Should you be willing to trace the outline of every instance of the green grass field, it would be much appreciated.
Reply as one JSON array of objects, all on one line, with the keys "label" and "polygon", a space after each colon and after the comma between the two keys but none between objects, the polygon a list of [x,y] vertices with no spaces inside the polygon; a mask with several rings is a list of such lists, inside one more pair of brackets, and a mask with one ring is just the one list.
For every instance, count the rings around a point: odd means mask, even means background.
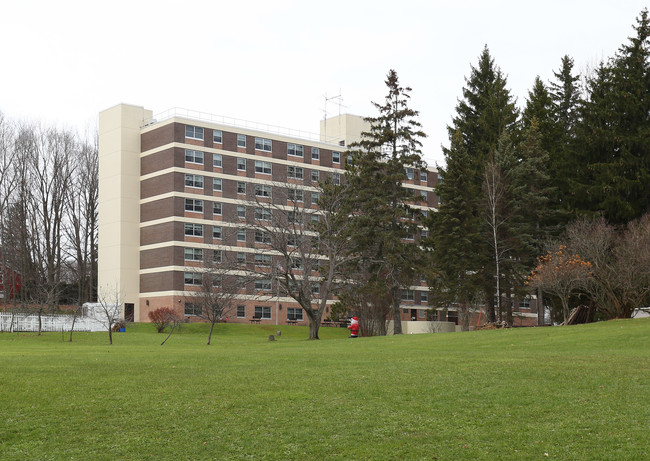
[{"label": "green grass field", "polygon": [[161,348],[163,336],[150,325],[135,325],[114,338],[114,345],[109,347],[106,333],[75,333],[72,343],[62,341],[62,333],[32,334],[0,333],[0,460],[283,459],[558,459],[621,460],[650,459],[650,319],[607,322],[581,326],[348,339],[345,329],[321,328],[321,341],[308,341],[306,327],[281,327],[282,336],[272,343],[266,339],[279,327],[217,324],[212,345],[206,347],[207,325],[186,325]]}]

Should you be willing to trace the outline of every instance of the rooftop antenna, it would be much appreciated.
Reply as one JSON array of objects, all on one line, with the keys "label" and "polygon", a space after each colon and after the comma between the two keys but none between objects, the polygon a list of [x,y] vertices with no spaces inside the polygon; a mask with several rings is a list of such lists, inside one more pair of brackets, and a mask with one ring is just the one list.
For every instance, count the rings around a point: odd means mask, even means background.
[{"label": "rooftop antenna", "polygon": [[341,91],[339,88],[339,93],[335,96],[328,97],[327,94],[323,94],[324,102],[324,135],[326,143],[327,141],[327,114],[328,116],[327,107],[327,103],[332,100],[337,100],[338,104],[338,115],[341,116],[341,108],[347,106],[343,106],[342,103],[343,99],[341,95]]}]

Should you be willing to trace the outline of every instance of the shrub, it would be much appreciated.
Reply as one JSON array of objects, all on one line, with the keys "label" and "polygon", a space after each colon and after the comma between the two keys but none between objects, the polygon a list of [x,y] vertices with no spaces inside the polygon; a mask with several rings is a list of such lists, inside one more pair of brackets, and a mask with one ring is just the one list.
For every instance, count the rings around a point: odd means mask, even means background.
[{"label": "shrub", "polygon": [[151,311],[148,315],[149,319],[156,328],[159,334],[163,331],[166,327],[174,322],[178,322],[180,319],[177,313],[172,309],[168,307],[161,307]]}]

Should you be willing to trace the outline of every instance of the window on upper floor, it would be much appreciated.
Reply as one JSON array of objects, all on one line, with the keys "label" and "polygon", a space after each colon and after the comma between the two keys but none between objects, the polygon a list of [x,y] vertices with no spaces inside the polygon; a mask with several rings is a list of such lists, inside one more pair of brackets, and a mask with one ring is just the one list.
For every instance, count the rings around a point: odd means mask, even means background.
[{"label": "window on upper floor", "polygon": [[291,143],[287,143],[287,154],[292,156],[303,157],[304,155],[304,147],[301,145]]},{"label": "window on upper floor", "polygon": [[254,283],[254,286],[256,290],[261,291],[270,291],[272,288],[272,284],[270,279],[256,279]]},{"label": "window on upper floor", "polygon": [[406,178],[409,180],[413,180],[414,178],[414,170],[415,169],[406,167],[405,169],[404,167]]},{"label": "window on upper floor", "polygon": [[256,243],[263,243],[267,244],[271,243],[271,236],[268,232],[260,231],[256,230],[255,233],[254,239]]},{"label": "window on upper floor", "polygon": [[213,154],[213,167],[217,167],[220,168],[222,167],[222,155],[220,154]]},{"label": "window on upper floor", "polygon": [[184,251],[184,260],[187,261],[202,261],[203,259],[203,251],[202,249],[194,248],[185,248]]},{"label": "window on upper floor", "polygon": [[246,194],[246,182],[241,181],[237,181],[237,193],[240,194]]},{"label": "window on upper floor", "polygon": [[184,206],[185,211],[196,212],[203,212],[203,200],[191,199],[185,199],[185,208]]},{"label": "window on upper floor", "polygon": [[240,264],[245,264],[246,262],[246,253],[242,252],[237,252],[236,259],[237,257],[237,263]]},{"label": "window on upper floor", "polygon": [[213,142],[216,143],[222,143],[222,131],[220,130],[213,130]]},{"label": "window on upper floor", "polygon": [[427,180],[427,171],[421,170],[420,173],[420,181],[426,182]]},{"label": "window on upper floor", "polygon": [[332,176],[332,183],[335,185],[340,185],[341,183],[341,175],[338,173],[333,173]]},{"label": "window on upper floor", "polygon": [[314,182],[318,182],[320,179],[319,171],[317,170],[311,170],[311,180]]},{"label": "window on upper floor", "polygon": [[222,215],[223,207],[222,208],[222,203],[218,202],[213,202],[213,215]]},{"label": "window on upper floor", "polygon": [[272,172],[272,167],[271,162],[265,161],[260,161],[256,160],[255,163],[255,172],[258,173],[267,174],[271,174]]},{"label": "window on upper floor", "polygon": [[311,195],[311,201],[312,205],[318,205],[318,201],[320,200],[320,194],[317,192],[312,192]]},{"label": "window on upper floor", "polygon": [[314,160],[319,160],[320,158],[320,152],[319,148],[315,147],[312,147],[311,150],[311,158]]},{"label": "window on upper floor", "polygon": [[414,299],[415,294],[414,290],[403,289],[401,295],[401,299],[407,301],[413,301]]},{"label": "window on upper floor", "polygon": [[295,179],[303,179],[304,177],[304,169],[301,167],[292,166],[288,166],[287,169],[287,174],[288,178]]},{"label": "window on upper floor", "polygon": [[204,139],[204,129],[201,127],[186,125],[185,130],[185,136],[186,138],[202,140]]},{"label": "window on upper floor", "polygon": [[288,188],[287,193],[288,200],[296,202],[302,202],[304,197],[304,191],[300,189],[289,189]]},{"label": "window on upper floor", "polygon": [[237,205],[237,209],[236,207],[237,212],[237,216],[240,218],[245,218],[246,216],[246,207],[243,205]]},{"label": "window on upper floor", "polygon": [[256,220],[263,220],[270,221],[271,219],[271,211],[267,209],[260,207],[256,207],[255,209],[255,213],[254,215]]},{"label": "window on upper floor", "polygon": [[203,164],[204,162],[204,154],[203,152],[190,149],[185,149],[185,161],[188,163]]},{"label": "window on upper floor", "polygon": [[203,188],[203,176],[199,175],[189,174],[185,174],[185,186],[188,187]]},{"label": "window on upper floor", "polygon": [[269,254],[264,254],[256,253],[254,256],[254,261],[256,265],[261,266],[270,266],[272,262],[272,256]]},{"label": "window on upper floor", "polygon": [[237,231],[237,241],[241,242],[245,242],[246,240],[246,230],[242,228],[239,228]]},{"label": "window on upper floor", "polygon": [[244,171],[246,171],[246,159],[242,158],[237,158],[237,170]]},{"label": "window on upper floor", "polygon": [[340,153],[338,152],[332,152],[332,162],[338,164],[340,163]]},{"label": "window on upper floor", "polygon": [[213,239],[215,239],[220,240],[222,237],[222,227],[220,226],[213,226]]},{"label": "window on upper floor", "polygon": [[222,191],[222,179],[220,178],[213,178],[213,191],[217,191],[220,192]]},{"label": "window on upper floor", "polygon": [[216,263],[222,263],[223,259],[223,252],[220,250],[214,250],[213,253],[213,262]]},{"label": "window on upper floor", "polygon": [[184,277],[184,283],[187,285],[201,285],[202,283],[202,275],[201,273],[191,272],[185,272]]},{"label": "window on upper floor", "polygon": [[255,149],[269,152],[272,151],[272,141],[269,139],[256,137],[255,140]]},{"label": "window on upper floor", "polygon": [[184,235],[189,236],[203,237],[203,225],[200,224],[186,223],[184,225]]},{"label": "window on upper floor", "polygon": [[237,134],[237,147],[241,147],[245,148],[246,146],[246,136],[242,134]]},{"label": "window on upper floor", "polygon": [[255,184],[255,196],[262,197],[271,197],[272,195],[272,186],[269,185]]}]

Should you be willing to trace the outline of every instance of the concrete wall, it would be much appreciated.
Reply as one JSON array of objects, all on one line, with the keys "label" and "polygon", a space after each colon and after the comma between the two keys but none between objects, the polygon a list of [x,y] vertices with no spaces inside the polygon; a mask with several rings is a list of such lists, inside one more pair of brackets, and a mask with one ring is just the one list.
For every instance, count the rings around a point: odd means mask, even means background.
[{"label": "concrete wall", "polygon": [[[436,321],[402,321],[402,326],[403,334],[439,333],[461,331],[456,329],[456,325],[452,322]],[[393,322],[389,320],[387,330],[389,335],[393,333]]]}]

